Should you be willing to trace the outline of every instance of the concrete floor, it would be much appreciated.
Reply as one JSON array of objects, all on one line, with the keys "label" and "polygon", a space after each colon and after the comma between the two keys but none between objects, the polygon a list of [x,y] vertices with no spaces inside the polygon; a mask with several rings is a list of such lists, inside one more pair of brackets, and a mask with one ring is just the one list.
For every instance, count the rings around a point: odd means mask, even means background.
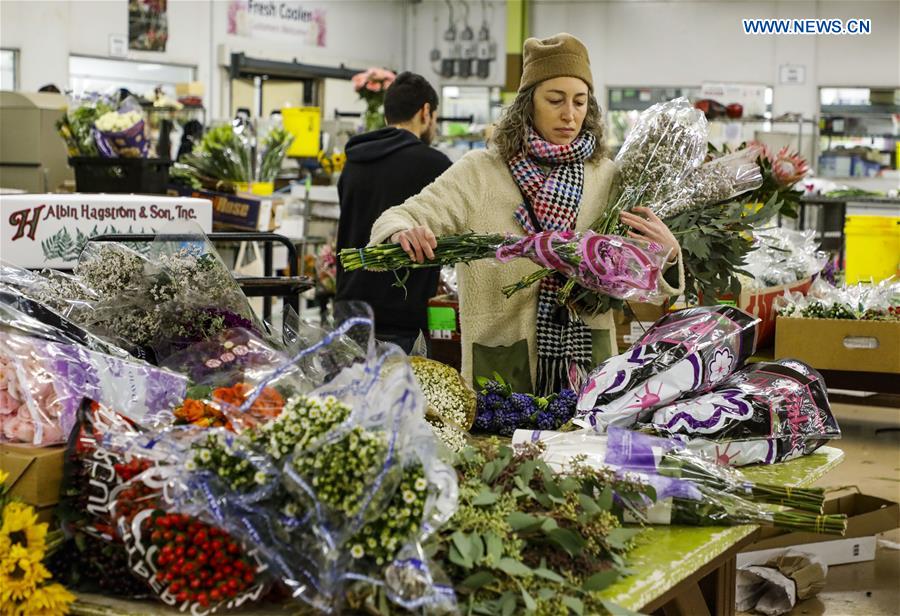
[{"label": "concrete floor", "polygon": [[[842,430],[843,438],[833,444],[845,451],[845,459],[838,467],[816,484],[822,486],[842,486],[855,485],[864,493],[900,502],[900,431],[879,432],[875,430],[891,427],[900,429],[900,408],[871,407],[847,404],[832,404]],[[888,548],[883,542],[900,544],[900,528],[881,534],[875,561],[835,566],[829,570],[825,589],[816,597],[798,603],[791,612],[791,616],[882,616],[900,616],[900,551]]]}]

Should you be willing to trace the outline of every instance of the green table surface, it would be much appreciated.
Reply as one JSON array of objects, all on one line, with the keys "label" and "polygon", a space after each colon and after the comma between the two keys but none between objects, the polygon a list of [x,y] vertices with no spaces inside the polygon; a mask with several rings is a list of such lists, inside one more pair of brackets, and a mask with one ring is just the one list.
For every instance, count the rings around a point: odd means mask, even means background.
[{"label": "green table surface", "polygon": [[[636,611],[660,597],[680,582],[759,528],[753,524],[731,527],[649,527],[639,538],[639,545],[628,554],[628,567],[633,573],[605,590],[602,595],[621,606]],[[742,471],[749,480],[798,487],[809,486],[841,462],[844,454],[841,450],[831,447],[822,447],[814,454],[784,463],[746,468]],[[176,610],[151,601],[141,602],[117,600],[95,595],[79,595],[71,614],[83,616],[121,614],[131,616],[161,616],[181,613]],[[265,604],[250,606],[235,612],[244,615],[290,615],[304,613],[298,606]]]},{"label": "green table surface", "polygon": [[[636,611],[660,597],[680,582],[740,541],[754,532],[758,527],[753,524],[729,527],[651,527],[639,536],[639,545],[628,554],[628,567],[633,573],[603,591],[603,596],[623,607]],[[795,487],[803,487],[811,485],[840,463],[844,455],[841,450],[831,447],[822,447],[814,454],[779,464],[754,466],[742,469],[747,479],[762,483],[772,483]]]}]

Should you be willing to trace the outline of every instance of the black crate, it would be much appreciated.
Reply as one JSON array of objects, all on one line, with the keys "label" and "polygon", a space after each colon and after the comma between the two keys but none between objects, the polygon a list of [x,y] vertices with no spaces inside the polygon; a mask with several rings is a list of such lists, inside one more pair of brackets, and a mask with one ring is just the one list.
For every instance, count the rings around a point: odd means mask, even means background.
[{"label": "black crate", "polygon": [[74,169],[77,192],[90,193],[128,193],[165,195],[168,183],[170,160],[155,158],[112,158],[90,157],[70,157],[69,164]]}]

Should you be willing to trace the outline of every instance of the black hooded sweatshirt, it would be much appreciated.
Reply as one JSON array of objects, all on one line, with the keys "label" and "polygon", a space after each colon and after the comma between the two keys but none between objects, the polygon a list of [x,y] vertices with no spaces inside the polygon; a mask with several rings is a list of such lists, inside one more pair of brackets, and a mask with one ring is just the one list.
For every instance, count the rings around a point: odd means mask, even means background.
[{"label": "black hooded sweatshirt", "polygon": [[[352,137],[346,147],[347,161],[338,181],[340,216],[337,239],[337,249],[366,247],[374,222],[386,210],[417,194],[451,166],[450,160],[443,154],[427,145],[409,131],[389,127]],[[336,296],[337,301],[364,301],[372,306],[376,325],[376,332],[405,333],[413,334],[420,330],[427,331],[427,301],[435,295],[439,278],[439,268],[410,269],[404,288],[394,286],[397,279],[392,272],[377,273],[359,270],[345,273],[338,264]],[[401,277],[406,273],[398,272]]]}]

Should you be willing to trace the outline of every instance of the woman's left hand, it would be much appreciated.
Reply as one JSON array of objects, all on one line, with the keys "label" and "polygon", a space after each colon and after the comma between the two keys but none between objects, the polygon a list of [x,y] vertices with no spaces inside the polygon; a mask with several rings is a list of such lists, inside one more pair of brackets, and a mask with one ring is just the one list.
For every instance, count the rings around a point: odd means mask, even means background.
[{"label": "woman's left hand", "polygon": [[630,238],[655,242],[670,250],[668,263],[676,263],[680,248],[678,241],[663,221],[648,207],[634,207],[632,212],[620,212],[620,221],[633,229],[627,232]]}]

